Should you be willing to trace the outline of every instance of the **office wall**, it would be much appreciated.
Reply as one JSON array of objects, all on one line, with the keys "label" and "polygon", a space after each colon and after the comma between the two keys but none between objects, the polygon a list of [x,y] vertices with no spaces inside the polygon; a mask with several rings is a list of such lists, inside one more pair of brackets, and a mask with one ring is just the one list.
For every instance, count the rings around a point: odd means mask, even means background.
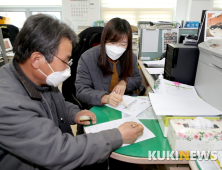
[{"label": "office wall", "polygon": [[212,10],[213,2],[213,0],[192,0],[192,2],[189,16],[188,20],[193,21],[200,21],[202,13],[202,10]]},{"label": "office wall", "polygon": [[177,22],[181,23],[181,21],[186,19],[187,17],[188,4],[187,0],[177,0],[176,4],[176,8],[174,12],[175,12],[174,15],[173,21],[179,21]]},{"label": "office wall", "polygon": [[176,21],[181,22],[181,20],[190,21],[199,21],[201,20],[202,10],[212,10],[214,0],[177,0],[176,9],[175,14],[173,20]]},{"label": "office wall", "polygon": [[[76,31],[78,32],[79,29],[77,28],[80,26],[93,26],[93,23],[101,18],[100,15],[100,0],[90,0],[89,3],[94,5],[84,4],[88,2],[86,1],[76,1],[62,0],[62,4],[63,20],[65,22],[72,28]],[[85,6],[84,7],[78,8],[77,5],[81,6],[83,5]],[[80,13],[77,13],[75,12],[79,12]],[[75,13],[74,13],[73,13],[74,10]],[[87,6],[84,5],[89,5]],[[76,14],[77,16],[74,15]],[[84,16],[79,16],[82,15]]]}]

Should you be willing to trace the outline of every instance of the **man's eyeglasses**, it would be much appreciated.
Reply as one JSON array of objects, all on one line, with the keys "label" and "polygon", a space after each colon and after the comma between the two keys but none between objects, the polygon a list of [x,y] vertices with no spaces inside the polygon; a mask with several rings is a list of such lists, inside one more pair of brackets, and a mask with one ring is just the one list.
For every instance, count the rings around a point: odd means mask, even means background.
[{"label": "man's eyeglasses", "polygon": [[58,56],[54,55],[56,57],[64,63],[68,65],[70,68],[73,63],[73,61],[72,63],[73,59],[70,59],[68,63],[59,58]]}]

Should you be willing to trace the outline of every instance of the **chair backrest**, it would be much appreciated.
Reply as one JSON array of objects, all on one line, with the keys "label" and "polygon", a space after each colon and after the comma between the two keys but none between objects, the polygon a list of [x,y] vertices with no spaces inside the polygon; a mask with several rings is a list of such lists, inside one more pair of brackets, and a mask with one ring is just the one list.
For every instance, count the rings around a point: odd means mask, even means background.
[{"label": "chair backrest", "polygon": [[19,31],[18,27],[14,26],[15,25],[5,24],[0,24],[0,26],[2,30],[3,38],[9,38],[12,45],[13,46],[15,39]]},{"label": "chair backrest", "polygon": [[75,97],[76,99],[76,91],[75,84],[77,68],[79,59],[83,53],[95,45],[95,43],[100,43],[100,39],[102,31],[103,31],[103,27],[89,27],[81,32],[78,36],[79,36],[79,42],[77,46],[73,49],[71,58],[73,59],[73,63],[71,67],[71,75],[67,80],[63,82],[62,91],[63,97],[64,95],[65,100],[79,105],[79,103],[75,100],[72,98]]},{"label": "chair backrest", "polygon": [[89,47],[93,47],[99,45],[101,40],[101,34],[103,33],[97,33],[93,34],[91,39],[89,43]]}]

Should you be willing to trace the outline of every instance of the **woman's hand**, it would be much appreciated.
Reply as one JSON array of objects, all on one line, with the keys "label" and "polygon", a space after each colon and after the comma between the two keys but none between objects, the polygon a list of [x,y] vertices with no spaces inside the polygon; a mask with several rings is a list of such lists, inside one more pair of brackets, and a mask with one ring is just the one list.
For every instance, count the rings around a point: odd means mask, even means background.
[{"label": "woman's hand", "polygon": [[123,99],[121,95],[114,93],[109,94],[111,95],[104,95],[101,100],[102,105],[103,104],[108,103],[106,104],[110,104],[110,105],[115,107],[118,106],[118,105]]},{"label": "woman's hand", "polygon": [[123,99],[121,95],[115,93],[111,93],[107,99],[107,103],[110,104],[110,105],[115,107],[119,105],[119,104]]},{"label": "woman's hand", "polygon": [[123,96],[125,92],[127,84],[128,83],[124,80],[123,80],[119,81],[119,83],[113,88],[112,92],[116,92],[115,93],[120,95]]}]

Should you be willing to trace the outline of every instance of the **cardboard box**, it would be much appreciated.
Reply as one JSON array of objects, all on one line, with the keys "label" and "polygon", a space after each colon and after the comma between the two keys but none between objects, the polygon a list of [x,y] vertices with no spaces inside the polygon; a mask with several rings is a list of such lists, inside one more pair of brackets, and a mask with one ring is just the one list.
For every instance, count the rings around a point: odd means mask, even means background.
[{"label": "cardboard box", "polygon": [[[195,117],[179,117],[167,116],[163,116],[157,115],[157,118],[162,131],[164,137],[167,137],[168,132],[169,122],[171,119],[195,119]],[[219,117],[206,117],[204,118],[215,120],[217,119],[218,120],[221,118]]]},{"label": "cardboard box", "polygon": [[9,17],[4,17],[0,16],[0,24],[11,24],[11,21]]},{"label": "cardboard box", "polygon": [[104,27],[105,23],[104,25],[104,20],[97,20],[96,22],[97,26],[99,26]]},{"label": "cardboard box", "polygon": [[189,123],[188,119],[171,119],[170,122],[167,138],[169,142],[170,146],[173,151],[217,151],[222,150],[222,121],[220,120],[210,120],[212,121],[214,125],[218,126],[220,128],[216,128],[207,130],[200,129],[188,128],[184,126],[185,123],[185,125]]}]

